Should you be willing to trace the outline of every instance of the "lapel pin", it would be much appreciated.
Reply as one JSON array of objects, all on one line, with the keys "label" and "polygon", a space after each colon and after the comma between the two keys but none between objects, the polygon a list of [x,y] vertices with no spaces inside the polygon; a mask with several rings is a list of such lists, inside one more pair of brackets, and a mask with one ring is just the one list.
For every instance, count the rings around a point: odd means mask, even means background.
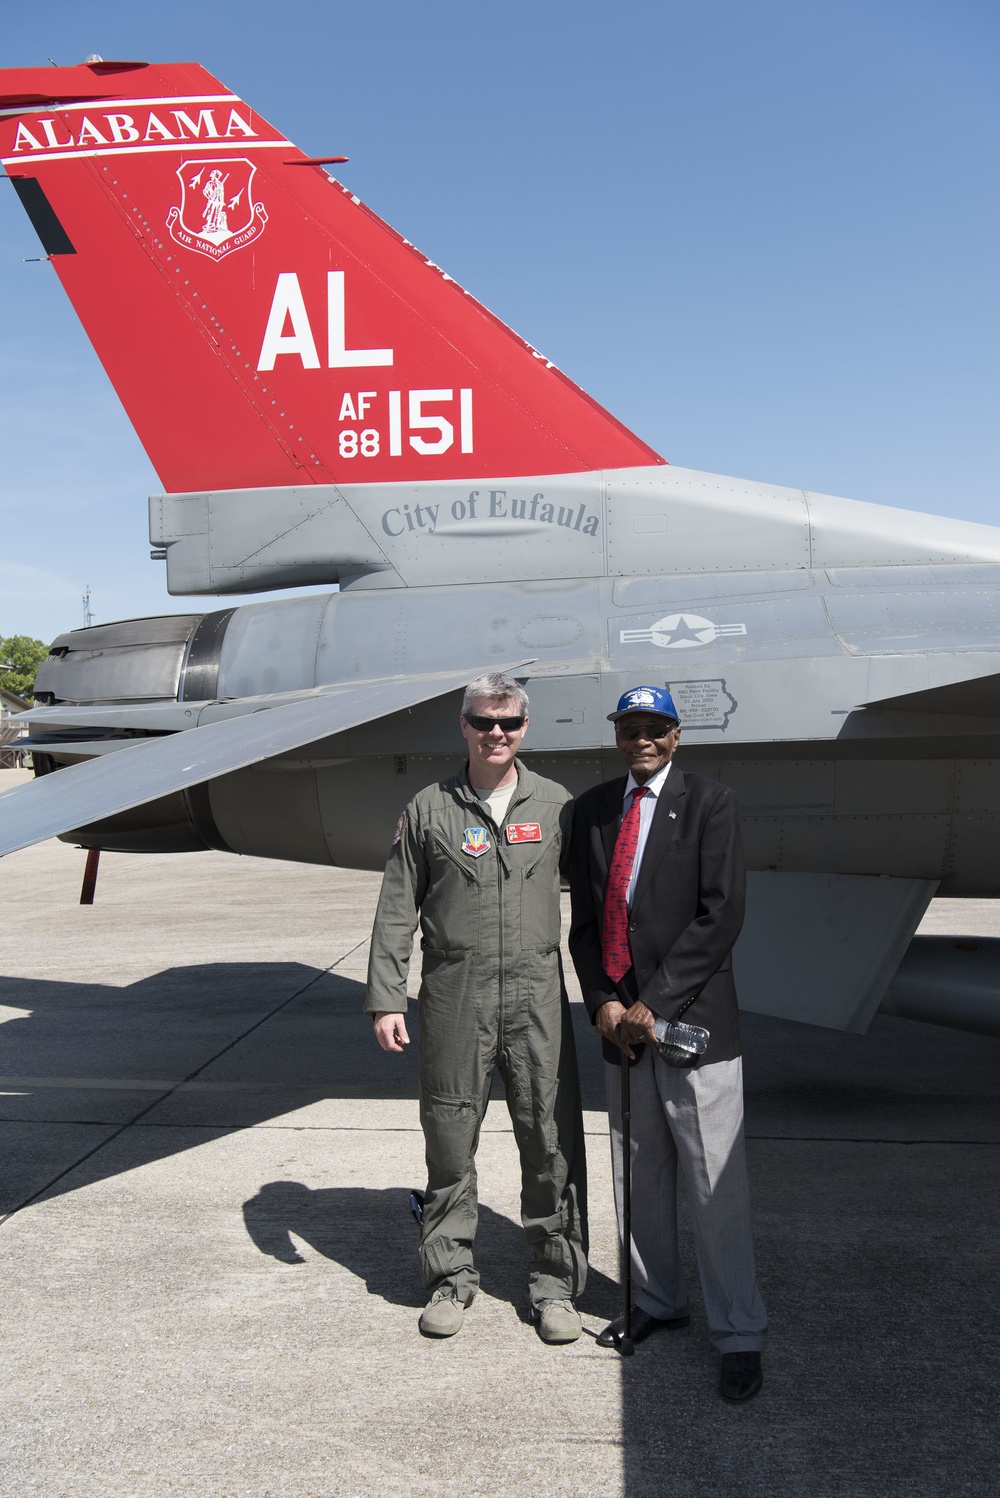
[{"label": "lapel pin", "polygon": [[672,810],[667,813],[671,819],[676,819],[676,812]]}]

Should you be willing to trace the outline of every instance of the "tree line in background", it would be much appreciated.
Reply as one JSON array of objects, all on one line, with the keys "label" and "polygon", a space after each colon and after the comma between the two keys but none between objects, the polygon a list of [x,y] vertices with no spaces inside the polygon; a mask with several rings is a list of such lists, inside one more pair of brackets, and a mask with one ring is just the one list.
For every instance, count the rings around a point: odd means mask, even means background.
[{"label": "tree line in background", "polygon": [[40,640],[23,635],[13,635],[9,637],[0,637],[0,667],[10,668],[0,671],[0,684],[4,689],[30,701],[32,697],[35,678],[38,667],[48,654],[48,646]]}]

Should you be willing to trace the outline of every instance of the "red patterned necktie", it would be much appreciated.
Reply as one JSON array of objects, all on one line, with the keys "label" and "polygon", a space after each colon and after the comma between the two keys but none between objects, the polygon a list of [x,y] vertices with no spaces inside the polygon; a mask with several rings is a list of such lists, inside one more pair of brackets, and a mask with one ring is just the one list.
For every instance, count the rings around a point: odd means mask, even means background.
[{"label": "red patterned necktie", "polygon": [[602,937],[602,961],[605,972],[614,982],[618,983],[633,964],[628,935],[628,915],[626,899],[637,848],[640,828],[640,799],[648,793],[646,787],[633,788],[631,802],[620,826],[609,870],[604,903]]}]

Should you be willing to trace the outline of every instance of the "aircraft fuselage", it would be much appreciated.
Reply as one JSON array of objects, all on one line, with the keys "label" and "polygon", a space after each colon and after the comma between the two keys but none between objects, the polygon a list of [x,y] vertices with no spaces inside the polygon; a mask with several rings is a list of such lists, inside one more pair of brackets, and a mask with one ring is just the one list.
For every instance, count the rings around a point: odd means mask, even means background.
[{"label": "aircraft fuselage", "polygon": [[[356,590],[254,604],[204,615],[126,622],[61,636],[37,679],[42,702],[34,735],[53,766],[118,748],[142,735],[185,729],[185,702],[270,697],[372,677],[466,667],[470,676],[497,661],[525,658],[531,704],[527,750],[534,766],[578,791],[619,771],[607,714],[622,689],[641,681],[670,686],[685,724],[679,764],[730,782],[739,797],[750,869],[883,875],[939,880],[941,894],[992,895],[1000,892],[1000,872],[995,855],[1000,692],[965,705],[899,706],[899,699],[1000,673],[1000,562],[940,566],[799,569]],[[72,834],[74,841],[140,851],[216,846],[247,854],[380,868],[398,811],[415,790],[458,766],[457,697],[455,693],[343,732]]]}]

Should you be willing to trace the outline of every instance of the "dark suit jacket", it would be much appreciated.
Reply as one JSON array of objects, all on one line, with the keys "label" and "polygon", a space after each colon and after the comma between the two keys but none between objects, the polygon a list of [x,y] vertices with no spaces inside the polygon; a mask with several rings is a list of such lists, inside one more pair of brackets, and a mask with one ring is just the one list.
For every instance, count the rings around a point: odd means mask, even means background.
[{"label": "dark suit jacket", "polygon": [[[626,776],[597,787],[581,796],[575,806],[571,861],[572,920],[569,945],[592,1021],[602,1003],[615,998],[628,1005],[637,997],[660,1016],[672,1021],[688,999],[697,996],[682,1018],[710,1030],[709,1046],[698,1064],[710,1064],[738,1056],[741,1050],[731,953],[744,917],[745,876],[735,796],[723,783],[681,771],[674,762],[659,796],[636,883],[629,928],[634,968],[617,987],[604,972],[601,957],[601,932],[607,875],[621,819]],[[620,1063],[621,1051],[604,1041],[607,1060]]]}]

